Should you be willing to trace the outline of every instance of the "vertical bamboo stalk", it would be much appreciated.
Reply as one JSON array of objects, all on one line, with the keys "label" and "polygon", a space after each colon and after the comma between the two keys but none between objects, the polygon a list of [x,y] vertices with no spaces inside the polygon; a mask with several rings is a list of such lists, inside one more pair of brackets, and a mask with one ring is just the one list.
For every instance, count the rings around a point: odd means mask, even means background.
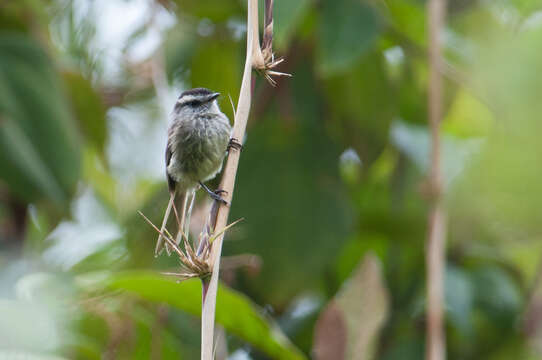
[{"label": "vertical bamboo stalk", "polygon": [[[239,99],[234,122],[233,137],[241,142],[244,137],[251,104],[252,91],[251,87],[253,66],[255,54],[259,54],[260,59],[262,57],[259,45],[258,20],[258,0],[248,0],[247,25],[247,47],[245,64]],[[211,253],[212,273],[210,280],[203,282],[204,292],[202,299],[202,339],[201,360],[213,360],[213,342],[217,291],[218,285],[220,258],[223,240],[223,233],[213,241]],[[223,173],[220,189],[225,190],[224,199],[231,203],[239,160],[240,152],[231,148]],[[229,213],[229,206],[219,205],[214,228],[217,232],[226,227]]]},{"label": "vertical bamboo stalk", "polygon": [[429,54],[429,77],[428,110],[431,135],[431,163],[429,183],[431,198],[430,210],[428,220],[428,235],[426,245],[427,314],[426,341],[426,360],[444,360],[446,351],[445,336],[443,321],[445,251],[446,225],[446,213],[442,201],[442,180],[440,146],[440,126],[442,115],[442,100],[443,94],[442,79],[440,69],[442,62],[442,55],[441,32],[444,22],[446,4],[445,0],[430,0],[428,4]]}]

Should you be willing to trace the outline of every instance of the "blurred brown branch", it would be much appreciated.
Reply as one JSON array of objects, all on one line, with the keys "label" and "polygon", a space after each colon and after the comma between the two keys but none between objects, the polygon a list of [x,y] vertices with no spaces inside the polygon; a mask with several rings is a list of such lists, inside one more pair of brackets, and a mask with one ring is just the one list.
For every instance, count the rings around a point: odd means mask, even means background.
[{"label": "blurred brown branch", "polygon": [[443,324],[443,301],[445,257],[446,213],[442,203],[442,181],[440,143],[440,126],[442,115],[442,98],[443,92],[441,70],[442,58],[441,45],[441,33],[444,23],[446,4],[445,0],[430,0],[428,4],[429,52],[429,75],[428,112],[431,135],[431,162],[429,178],[430,199],[431,203],[428,221],[428,234],[426,246],[427,315],[426,340],[426,360],[444,360],[446,351],[445,336]]}]

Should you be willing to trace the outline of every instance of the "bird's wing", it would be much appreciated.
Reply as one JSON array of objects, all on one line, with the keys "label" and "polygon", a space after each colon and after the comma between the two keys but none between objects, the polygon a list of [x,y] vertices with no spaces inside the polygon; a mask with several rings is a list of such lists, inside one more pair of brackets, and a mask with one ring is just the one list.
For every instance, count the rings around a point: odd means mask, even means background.
[{"label": "bird's wing", "polygon": [[171,193],[175,191],[176,182],[175,181],[170,175],[167,169],[171,160],[172,154],[171,148],[168,140],[168,143],[166,147],[165,156],[166,171],[166,175],[168,183],[168,187],[170,192]]}]

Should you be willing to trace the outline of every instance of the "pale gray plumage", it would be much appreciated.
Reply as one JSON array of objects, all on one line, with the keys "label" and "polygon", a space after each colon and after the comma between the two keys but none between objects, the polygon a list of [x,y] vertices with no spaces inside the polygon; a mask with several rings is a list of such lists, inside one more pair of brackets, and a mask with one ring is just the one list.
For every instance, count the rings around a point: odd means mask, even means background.
[{"label": "pale gray plumage", "polygon": [[[231,135],[231,128],[228,118],[220,110],[216,101],[219,94],[204,88],[196,88],[184,92],[180,95],[175,105],[172,115],[172,120],[168,132],[168,139],[166,149],[166,173],[170,194],[170,199],[163,221],[161,231],[164,231],[171,209],[175,205],[179,216],[179,229],[187,235],[191,206],[195,192],[199,187],[199,183],[207,181],[215,177],[221,169]],[[154,254],[158,255],[163,250],[163,238],[159,236]],[[169,254],[169,249],[166,243],[166,248]],[[177,236],[177,243],[181,238]]]}]

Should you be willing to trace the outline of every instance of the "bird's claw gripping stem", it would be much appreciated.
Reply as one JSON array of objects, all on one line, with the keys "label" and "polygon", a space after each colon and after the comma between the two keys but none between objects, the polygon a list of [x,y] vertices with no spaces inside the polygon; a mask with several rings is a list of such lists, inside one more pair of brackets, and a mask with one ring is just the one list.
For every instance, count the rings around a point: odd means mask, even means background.
[{"label": "bird's claw gripping stem", "polygon": [[233,148],[234,149],[239,151],[243,149],[243,145],[235,138],[231,138],[228,144],[227,150],[229,151],[229,150]]},{"label": "bird's claw gripping stem", "polygon": [[199,182],[200,186],[208,193],[210,197],[216,201],[221,202],[226,205],[229,205],[227,201],[220,196],[220,194],[225,193],[227,193],[227,191],[219,189],[214,191],[213,191],[206,186],[206,185],[201,182]]}]

